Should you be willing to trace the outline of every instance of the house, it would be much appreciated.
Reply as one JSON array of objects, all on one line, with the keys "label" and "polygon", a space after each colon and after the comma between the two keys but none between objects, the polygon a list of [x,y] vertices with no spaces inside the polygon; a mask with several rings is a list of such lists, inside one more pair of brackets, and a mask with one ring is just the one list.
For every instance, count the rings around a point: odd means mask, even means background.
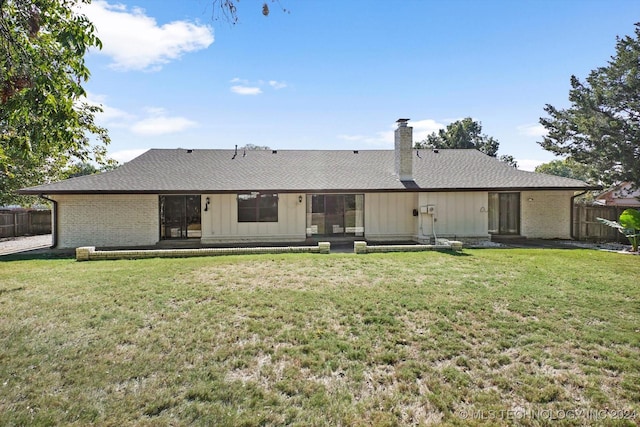
[{"label": "house", "polygon": [[441,149],[435,150],[413,149],[412,130],[405,119],[400,119],[395,131],[395,150],[271,150],[267,151],[152,149],[113,171],[22,189],[21,194],[39,195],[54,203],[54,246],[69,248],[87,245],[101,247],[146,246],[192,240],[204,245],[344,239],[378,241],[432,241],[437,237],[471,242],[490,239],[496,235],[516,235],[539,238],[571,238],[572,199],[575,194],[592,188],[583,181],[518,170],[476,150]]},{"label": "house", "polygon": [[628,208],[640,208],[640,188],[634,189],[632,184],[629,182],[624,182],[612,188],[611,188],[597,196],[595,200],[595,204],[607,206],[612,206]]}]

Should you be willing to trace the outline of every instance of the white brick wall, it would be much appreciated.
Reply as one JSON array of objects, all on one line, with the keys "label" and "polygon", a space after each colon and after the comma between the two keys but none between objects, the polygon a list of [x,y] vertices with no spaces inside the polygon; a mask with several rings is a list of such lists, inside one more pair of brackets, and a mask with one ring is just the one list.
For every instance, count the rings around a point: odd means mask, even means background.
[{"label": "white brick wall", "polygon": [[72,248],[82,246],[108,247],[153,245],[159,241],[159,204],[157,195],[58,195],[50,197],[58,202],[57,220],[58,248]]},{"label": "white brick wall", "polygon": [[530,238],[557,238],[570,239],[571,213],[571,198],[575,193],[571,191],[523,191],[521,194],[521,235]]}]

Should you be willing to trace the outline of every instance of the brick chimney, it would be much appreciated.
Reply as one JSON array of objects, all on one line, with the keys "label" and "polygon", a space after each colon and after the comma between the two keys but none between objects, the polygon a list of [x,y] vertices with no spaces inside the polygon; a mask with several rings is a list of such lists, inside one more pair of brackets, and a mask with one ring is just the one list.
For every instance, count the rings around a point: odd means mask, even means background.
[{"label": "brick chimney", "polygon": [[413,164],[412,149],[413,141],[412,132],[413,128],[406,125],[409,119],[397,119],[398,126],[395,132],[395,171],[401,181],[413,181],[413,176],[412,169]]}]

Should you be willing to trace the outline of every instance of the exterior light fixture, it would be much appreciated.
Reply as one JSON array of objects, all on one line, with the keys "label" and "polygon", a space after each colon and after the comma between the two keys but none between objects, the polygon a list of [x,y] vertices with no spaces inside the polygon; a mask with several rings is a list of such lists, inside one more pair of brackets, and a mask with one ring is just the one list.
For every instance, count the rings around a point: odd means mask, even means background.
[{"label": "exterior light fixture", "polygon": [[210,202],[210,198],[208,197],[206,197],[205,202],[205,206],[204,211],[208,211],[208,207]]},{"label": "exterior light fixture", "polygon": [[298,202],[301,204],[303,201],[303,197],[304,196],[300,195],[298,197]]}]

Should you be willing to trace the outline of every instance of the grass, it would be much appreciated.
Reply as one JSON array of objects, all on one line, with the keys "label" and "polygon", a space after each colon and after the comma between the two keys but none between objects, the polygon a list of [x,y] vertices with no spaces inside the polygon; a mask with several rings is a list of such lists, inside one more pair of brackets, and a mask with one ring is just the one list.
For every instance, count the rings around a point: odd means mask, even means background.
[{"label": "grass", "polygon": [[207,258],[90,262],[80,263],[66,259],[0,261],[0,425],[7,425],[272,425],[496,425],[547,425],[554,417],[563,425],[636,425],[640,420],[640,258],[588,250],[484,250],[465,250],[462,255],[435,252],[396,254],[269,255]]}]

